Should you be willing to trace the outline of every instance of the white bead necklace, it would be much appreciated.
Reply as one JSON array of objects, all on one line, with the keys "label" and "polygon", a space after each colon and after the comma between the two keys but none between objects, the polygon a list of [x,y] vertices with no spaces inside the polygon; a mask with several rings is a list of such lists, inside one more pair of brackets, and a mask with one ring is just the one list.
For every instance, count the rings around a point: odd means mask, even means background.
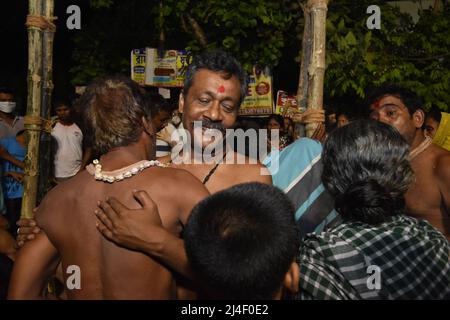
[{"label": "white bead necklace", "polygon": [[102,181],[110,183],[121,181],[127,178],[129,178],[137,174],[147,168],[154,166],[164,167],[165,166],[156,160],[143,160],[131,165],[117,170],[111,171],[102,171],[102,166],[99,162],[99,160],[95,159],[92,164],[86,167],[87,171],[94,176],[96,180]]}]

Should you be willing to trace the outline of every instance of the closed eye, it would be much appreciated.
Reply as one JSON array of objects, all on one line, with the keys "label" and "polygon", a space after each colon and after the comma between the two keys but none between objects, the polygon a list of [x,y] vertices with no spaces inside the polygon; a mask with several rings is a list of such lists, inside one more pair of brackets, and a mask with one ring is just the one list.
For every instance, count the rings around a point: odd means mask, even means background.
[{"label": "closed eye", "polygon": [[208,104],[210,101],[209,99],[199,99],[199,102],[204,105]]}]

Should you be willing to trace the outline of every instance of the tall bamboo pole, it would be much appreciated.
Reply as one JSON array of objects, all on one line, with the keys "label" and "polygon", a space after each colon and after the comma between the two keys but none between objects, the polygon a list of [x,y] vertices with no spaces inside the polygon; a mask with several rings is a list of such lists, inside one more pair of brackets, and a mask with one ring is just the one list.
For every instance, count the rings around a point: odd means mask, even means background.
[{"label": "tall bamboo pole", "polygon": [[[326,38],[326,20],[328,0],[308,0],[307,5],[307,11],[309,11],[311,16],[312,36],[312,45],[311,62],[308,68],[308,98],[307,109],[323,109],[323,91],[325,68]],[[311,137],[319,123],[311,123],[306,125],[306,130],[307,136]]]},{"label": "tall bamboo pole", "polygon": [[[40,116],[41,102],[42,97],[41,92],[42,56],[42,28],[32,25],[28,25],[28,86],[27,109],[27,119],[35,119]],[[27,218],[32,217],[32,210],[36,204],[36,199],[38,182],[39,140],[41,126],[39,121],[27,120],[25,124],[25,128],[27,132],[27,153],[25,159],[24,193],[22,203],[21,216]],[[29,0],[29,16],[41,16],[43,9],[43,0]]]},{"label": "tall bamboo pole", "polygon": [[[43,68],[42,87],[43,95],[42,93],[41,117],[44,119],[50,119],[51,104],[53,88],[52,76],[53,66],[53,46],[55,27],[44,29],[43,38]],[[51,164],[51,136],[49,132],[43,131],[41,135],[40,156],[40,164],[45,164],[40,166],[40,175],[38,193],[38,201],[40,201],[50,188],[50,183],[49,181]],[[52,22],[55,18],[53,17],[54,11],[54,0],[45,0],[43,6],[43,12],[48,21]]]},{"label": "tall bamboo pole", "polygon": [[311,55],[311,45],[312,41],[311,36],[311,18],[310,13],[308,7],[301,4],[304,20],[304,29],[302,38],[301,61],[300,71],[297,92],[297,102],[299,107],[304,110],[307,108],[308,84],[308,66],[310,65]]}]

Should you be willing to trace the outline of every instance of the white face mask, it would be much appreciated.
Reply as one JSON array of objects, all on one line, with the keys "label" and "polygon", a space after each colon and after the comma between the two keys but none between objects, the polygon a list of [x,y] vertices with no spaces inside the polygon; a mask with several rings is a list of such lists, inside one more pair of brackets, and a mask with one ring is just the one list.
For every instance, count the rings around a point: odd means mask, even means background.
[{"label": "white face mask", "polygon": [[13,112],[16,106],[16,102],[0,101],[0,111],[7,113],[9,113]]}]

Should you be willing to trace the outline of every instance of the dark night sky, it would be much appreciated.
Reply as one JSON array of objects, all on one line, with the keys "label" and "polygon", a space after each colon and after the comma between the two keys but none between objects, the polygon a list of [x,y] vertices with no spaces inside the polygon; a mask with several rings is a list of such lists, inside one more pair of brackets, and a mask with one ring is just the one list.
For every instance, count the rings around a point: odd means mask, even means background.
[{"label": "dark night sky", "polygon": [[[16,92],[21,112],[25,112],[26,94],[27,90],[28,42],[27,30],[25,25],[26,17],[28,13],[28,1],[24,0],[16,0],[14,1],[2,1],[0,8],[0,33],[1,45],[0,49],[1,53],[0,64],[0,85],[12,87]],[[71,63],[70,59],[72,48],[71,37],[78,31],[66,29],[66,20],[69,15],[65,13],[67,6],[71,4],[78,4],[83,12],[83,7],[88,8],[87,1],[79,1],[55,0],[55,11],[57,30],[55,34],[53,58],[53,80],[55,87],[54,95],[65,95],[70,93],[71,87],[68,73]]]}]

